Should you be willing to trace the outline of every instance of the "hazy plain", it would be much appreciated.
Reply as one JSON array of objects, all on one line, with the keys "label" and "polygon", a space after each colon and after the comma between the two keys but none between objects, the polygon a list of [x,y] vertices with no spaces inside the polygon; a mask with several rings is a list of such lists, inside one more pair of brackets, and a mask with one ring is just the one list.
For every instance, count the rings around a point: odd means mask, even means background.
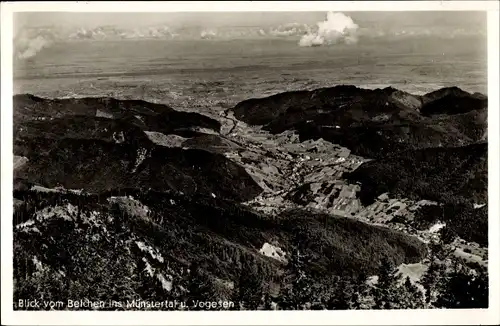
[{"label": "hazy plain", "polygon": [[[264,96],[288,90],[312,89],[343,84],[350,84],[370,88],[391,86],[414,93],[423,93],[446,86],[457,86],[467,91],[487,93],[487,81],[485,16],[479,13],[432,12],[428,13],[355,12],[328,19],[324,13],[255,13],[211,14],[206,13],[178,14],[78,14],[24,14],[17,19],[18,25],[14,44],[22,43],[33,53],[14,60],[14,93],[29,93],[50,97],[83,96],[112,96],[122,98],[137,98],[169,104],[178,109],[198,109],[227,107],[247,98]],[[323,23],[322,18],[335,33],[335,44],[309,47],[299,47],[299,39]],[[346,31],[354,31],[356,42],[341,42]]]}]

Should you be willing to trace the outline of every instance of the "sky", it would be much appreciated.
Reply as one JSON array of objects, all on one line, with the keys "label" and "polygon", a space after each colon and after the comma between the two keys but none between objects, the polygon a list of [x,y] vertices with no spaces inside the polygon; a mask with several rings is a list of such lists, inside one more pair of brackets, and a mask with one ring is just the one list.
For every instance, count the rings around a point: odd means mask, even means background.
[{"label": "sky", "polygon": [[[78,13],[56,12],[29,12],[25,13],[16,13],[15,18],[15,27],[28,26],[40,26],[55,25],[71,27],[93,27],[107,25],[112,25],[120,27],[137,27],[146,25],[163,24],[175,27],[183,26],[187,27],[194,26],[212,27],[233,26],[259,26],[263,27],[288,23],[298,23],[313,24],[325,18],[325,12],[195,12],[163,13]],[[411,26],[445,25],[451,27],[472,29],[477,28],[486,28],[486,12],[361,12],[343,12],[357,21],[367,26],[380,25],[388,27],[392,25],[400,27]]]}]

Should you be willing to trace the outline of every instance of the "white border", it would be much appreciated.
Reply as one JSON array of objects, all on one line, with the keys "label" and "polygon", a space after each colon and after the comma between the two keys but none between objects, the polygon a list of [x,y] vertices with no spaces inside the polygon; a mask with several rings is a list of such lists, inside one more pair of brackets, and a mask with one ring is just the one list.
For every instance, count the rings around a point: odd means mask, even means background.
[{"label": "white border", "polygon": [[[432,324],[451,325],[480,324],[500,324],[499,302],[500,285],[498,277],[500,273],[498,257],[500,253],[499,193],[500,177],[498,168],[500,164],[499,147],[499,61],[499,3],[495,1],[381,1],[359,2],[352,1],[332,2],[211,2],[128,2],[124,5],[119,5],[115,2],[45,2],[1,3],[2,42],[1,61],[1,179],[2,183],[1,204],[2,249],[1,253],[2,305],[1,309],[2,325],[27,325],[31,324],[46,325],[136,325],[143,324],[154,325],[171,324],[194,325],[219,324],[224,325],[280,325],[332,324],[353,325],[369,324],[374,325],[401,325]],[[12,307],[12,212],[12,93],[13,89],[12,68],[12,12],[33,11],[99,12],[232,11],[324,11],[328,10],[345,11],[488,11],[488,87],[489,109],[489,234],[490,308],[482,310],[438,310],[354,311],[234,312],[13,312]]]},{"label": "white border", "polygon": [[500,303],[499,299],[500,291],[500,266],[499,262],[500,254],[500,238],[499,234],[500,228],[500,196],[500,175],[499,171],[500,163],[500,111],[499,82],[500,78],[499,49],[500,38],[499,23],[499,14],[498,10],[488,12],[488,90],[488,214],[489,264],[490,302],[490,309],[494,309],[496,321],[491,324],[500,324]]}]

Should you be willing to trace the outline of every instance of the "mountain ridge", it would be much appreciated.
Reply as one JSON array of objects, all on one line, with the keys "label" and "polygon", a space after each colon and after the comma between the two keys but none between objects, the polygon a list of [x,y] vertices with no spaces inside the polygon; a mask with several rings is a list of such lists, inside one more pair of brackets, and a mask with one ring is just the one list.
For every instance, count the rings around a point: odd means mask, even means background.
[{"label": "mountain ridge", "polygon": [[[339,291],[355,286],[366,310],[378,305],[378,287],[370,281],[399,266],[421,266],[424,274],[432,261],[450,267],[462,252],[450,248],[467,248],[456,239],[487,243],[484,206],[478,212],[478,223],[474,223],[476,204],[487,204],[487,157],[485,97],[452,88],[418,97],[390,87],[376,90],[361,89],[354,86],[340,86],[316,90],[284,93],[267,98],[245,101],[222,113],[218,119],[195,113],[177,111],[167,105],[107,98],[45,99],[24,94],[15,98],[14,149],[17,164],[14,173],[14,265],[16,285],[15,297],[65,299],[77,296],[90,296],[104,300],[129,298],[190,300],[194,298],[220,298],[241,303],[239,308],[268,307],[271,301],[283,310],[290,306],[285,300],[300,300],[294,307],[304,304],[331,307]],[[414,305],[426,306],[418,289],[407,293]],[[474,248],[473,259],[482,264],[483,247]],[[444,221],[447,233],[432,231]],[[308,283],[298,290],[297,285],[305,274]],[[440,259],[431,253],[438,242]],[[299,291],[307,297],[302,300],[300,294],[288,295],[289,291]],[[449,242],[440,244],[442,234],[447,234]],[[438,274],[445,279],[449,275],[446,269]],[[420,286],[419,281],[409,281],[412,286]],[[401,305],[399,296],[392,304]],[[455,106],[465,97],[463,106]],[[222,135],[222,127],[231,132]]]}]

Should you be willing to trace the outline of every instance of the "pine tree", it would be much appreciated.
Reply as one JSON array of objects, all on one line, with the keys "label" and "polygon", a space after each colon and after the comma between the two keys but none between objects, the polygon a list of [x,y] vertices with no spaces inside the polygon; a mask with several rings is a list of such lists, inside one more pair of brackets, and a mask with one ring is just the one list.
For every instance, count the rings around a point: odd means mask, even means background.
[{"label": "pine tree", "polygon": [[411,281],[409,277],[407,277],[403,286],[403,294],[401,299],[402,305],[401,303],[401,308],[408,309],[417,309],[424,308],[424,304],[423,295],[421,291]]},{"label": "pine tree", "polygon": [[347,281],[345,278],[341,278],[330,298],[327,303],[326,308],[329,310],[346,310],[350,309],[350,303],[351,299],[350,294],[351,294],[351,290]]},{"label": "pine tree", "polygon": [[363,307],[363,299],[367,297],[370,288],[367,283],[367,279],[368,279],[367,275],[365,273],[361,273],[357,275],[355,282],[356,286],[355,288],[356,290],[354,299],[353,303],[354,305],[353,309],[362,309]]},{"label": "pine tree", "polygon": [[295,273],[294,280],[292,284],[293,290],[293,296],[292,300],[294,303],[295,309],[302,309],[304,305],[310,302],[311,292],[311,285],[312,281],[306,273],[306,269],[309,264],[309,258],[301,253],[300,250],[297,250],[292,267],[292,269]]},{"label": "pine tree", "polygon": [[298,248],[292,253],[286,268],[285,286],[281,288],[280,294],[278,300],[278,304],[281,309],[288,310],[297,310],[301,309],[310,301],[311,291],[311,281],[305,271],[309,258],[302,254]]},{"label": "pine tree", "polygon": [[272,298],[268,292],[264,294],[263,299],[263,310],[274,310],[273,307],[272,302]]},{"label": "pine tree", "polygon": [[245,309],[252,310],[256,310],[261,303],[264,291],[263,290],[263,281],[256,272],[243,271],[240,275],[238,283],[238,289],[235,293],[235,297],[233,298],[233,302],[237,303],[241,303]]},{"label": "pine tree", "polygon": [[423,276],[419,282],[423,286],[425,293],[425,303],[427,307],[431,306],[434,302],[433,293],[435,290],[436,285],[440,278],[443,273],[443,267],[436,263],[435,259],[431,256],[431,261],[429,266],[426,272]]},{"label": "pine tree", "polygon": [[187,296],[186,301],[191,310],[201,310],[201,308],[195,307],[195,302],[200,301],[206,301],[211,299],[212,295],[212,290],[206,276],[202,273],[201,268],[197,263],[193,263],[190,267],[188,276],[187,285]]},{"label": "pine tree", "polygon": [[387,259],[383,259],[380,266],[379,273],[378,283],[374,289],[373,294],[375,302],[375,309],[391,309],[395,308],[394,305],[398,302],[394,298],[395,294],[397,291],[397,280],[396,271],[391,263]]},{"label": "pine tree", "polygon": [[157,278],[155,273],[150,274],[150,271],[148,271],[146,263],[141,259],[137,260],[138,279],[139,279],[137,292],[143,300],[147,300],[160,301],[166,299],[166,292],[163,288],[162,284]]}]

